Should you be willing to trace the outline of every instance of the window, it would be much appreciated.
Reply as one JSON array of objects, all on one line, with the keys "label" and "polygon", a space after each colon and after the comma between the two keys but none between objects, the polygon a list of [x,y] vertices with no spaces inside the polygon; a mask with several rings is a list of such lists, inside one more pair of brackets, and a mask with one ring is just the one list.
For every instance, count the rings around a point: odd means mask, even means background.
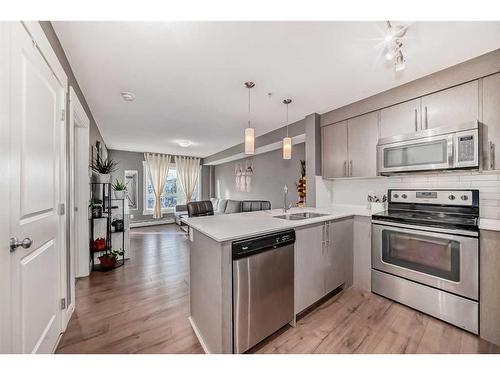
[{"label": "window", "polygon": [[[167,180],[162,194],[161,195],[161,202],[162,212],[173,212],[177,204],[185,203],[185,197],[181,190],[177,185],[177,173],[175,164],[171,164],[168,171]],[[143,163],[144,189],[143,215],[151,215],[154,209],[156,200],[150,180],[148,175],[148,171],[145,162]],[[201,177],[199,177],[193,196],[193,200],[199,200],[201,187]]]}]

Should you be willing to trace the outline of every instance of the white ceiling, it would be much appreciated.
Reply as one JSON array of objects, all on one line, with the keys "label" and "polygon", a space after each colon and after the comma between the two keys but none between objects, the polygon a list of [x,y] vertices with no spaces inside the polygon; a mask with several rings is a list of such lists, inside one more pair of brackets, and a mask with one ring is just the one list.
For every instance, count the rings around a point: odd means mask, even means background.
[{"label": "white ceiling", "polygon": [[[108,147],[115,149],[183,154],[205,157],[241,142],[247,119],[247,92],[242,83],[252,79],[257,85],[252,91],[252,112],[257,136],[285,125],[284,98],[291,97],[289,122],[299,120],[312,112],[323,113],[496,49],[500,47],[500,22],[414,22],[409,25],[403,48],[407,62],[404,72],[396,74],[391,64],[383,58],[385,22],[96,22],[73,21],[69,22],[52,22]],[[119,93],[123,91],[132,91],[136,96],[135,102],[124,102]],[[175,140],[191,140],[194,144],[188,148],[177,146]]]}]

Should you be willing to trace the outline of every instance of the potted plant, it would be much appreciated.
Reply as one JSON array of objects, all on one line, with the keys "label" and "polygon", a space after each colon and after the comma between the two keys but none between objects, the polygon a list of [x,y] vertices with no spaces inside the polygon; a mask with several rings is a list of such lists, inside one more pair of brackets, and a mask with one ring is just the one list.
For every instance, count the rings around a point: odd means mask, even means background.
[{"label": "potted plant", "polygon": [[124,199],[127,191],[126,186],[126,185],[117,179],[116,179],[114,183],[113,182],[112,187],[114,191],[114,195],[116,199]]},{"label": "potted plant", "polygon": [[98,183],[110,183],[111,179],[111,173],[117,170],[118,163],[111,159],[103,159],[99,154],[94,161],[91,166],[92,171],[95,172],[95,181]]},{"label": "potted plant", "polygon": [[124,222],[122,219],[118,218],[114,218],[112,221],[111,225],[114,227],[115,232],[123,232],[124,228]]},{"label": "potted plant", "polygon": [[90,200],[89,207],[91,210],[92,219],[93,218],[101,218],[102,216],[103,211],[102,204],[103,203],[101,199],[95,198],[94,198]]},{"label": "potted plant", "polygon": [[115,251],[113,250],[108,253],[102,255],[98,257],[101,267],[109,269],[113,268],[116,266],[116,262],[119,256],[123,256],[124,252],[120,249],[120,251]]}]

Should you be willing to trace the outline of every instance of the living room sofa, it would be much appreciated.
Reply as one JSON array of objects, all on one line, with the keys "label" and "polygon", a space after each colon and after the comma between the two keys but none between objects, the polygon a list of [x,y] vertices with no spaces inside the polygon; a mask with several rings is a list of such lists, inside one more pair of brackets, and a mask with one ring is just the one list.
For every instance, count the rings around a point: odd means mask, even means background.
[{"label": "living room sofa", "polygon": [[[256,211],[263,210],[267,210],[271,209],[271,203],[267,201],[246,200],[242,201],[236,200],[211,198],[210,200],[212,203],[215,215],[224,214],[229,214],[234,213]],[[182,225],[181,219],[188,216],[187,205],[177,205],[175,209],[175,221],[178,225]]]}]

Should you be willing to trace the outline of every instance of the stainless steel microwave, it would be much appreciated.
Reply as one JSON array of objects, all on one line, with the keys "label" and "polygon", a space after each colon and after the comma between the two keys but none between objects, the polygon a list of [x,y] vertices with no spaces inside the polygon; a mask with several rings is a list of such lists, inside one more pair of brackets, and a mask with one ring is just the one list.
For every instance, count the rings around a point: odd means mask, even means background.
[{"label": "stainless steel microwave", "polygon": [[377,146],[377,170],[380,175],[407,172],[441,170],[468,169],[480,169],[480,125],[477,120],[473,122],[454,128],[447,127],[427,129],[419,132],[380,139]]}]

